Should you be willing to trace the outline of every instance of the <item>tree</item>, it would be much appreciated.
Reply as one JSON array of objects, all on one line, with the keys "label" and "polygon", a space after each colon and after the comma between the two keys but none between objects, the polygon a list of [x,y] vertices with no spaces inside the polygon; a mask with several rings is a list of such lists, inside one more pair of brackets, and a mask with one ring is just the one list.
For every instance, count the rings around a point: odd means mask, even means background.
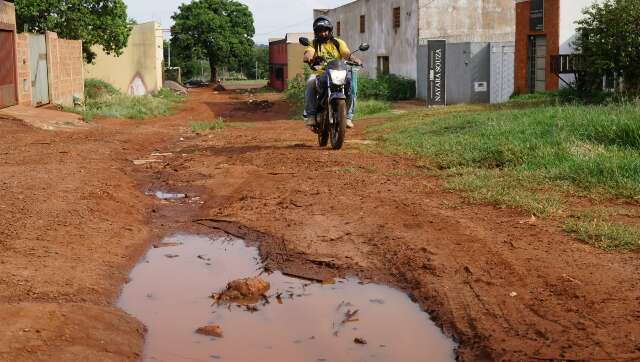
[{"label": "tree", "polygon": [[578,21],[577,36],[574,45],[580,54],[578,81],[578,87],[584,90],[593,90],[601,87],[603,76],[614,76],[622,78],[625,89],[631,91],[640,91],[640,27],[640,0],[606,0],[602,2],[595,3],[584,11],[584,17]]},{"label": "tree", "polygon": [[252,38],[255,32],[252,13],[246,5],[233,0],[195,0],[188,4],[182,4],[172,18],[174,22],[171,41],[172,47],[182,54],[191,54],[192,59],[199,59],[200,55],[208,59],[211,71],[211,82],[217,81],[217,73],[218,67],[230,64],[235,59],[241,60],[251,57],[253,43]]},{"label": "tree", "polygon": [[127,18],[127,7],[122,0],[15,0],[17,24],[19,30],[26,28],[33,32],[42,32],[49,31],[56,32],[61,38],[77,40],[83,40],[83,53],[87,62],[92,63],[97,54],[90,49],[95,45],[101,45],[107,54],[121,55],[123,49],[127,46],[128,40],[132,27]]}]

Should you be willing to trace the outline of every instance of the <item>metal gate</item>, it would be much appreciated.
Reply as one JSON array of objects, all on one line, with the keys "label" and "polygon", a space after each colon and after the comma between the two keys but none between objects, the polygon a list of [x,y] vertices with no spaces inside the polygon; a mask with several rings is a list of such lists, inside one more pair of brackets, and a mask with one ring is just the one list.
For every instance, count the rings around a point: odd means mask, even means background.
[{"label": "metal gate", "polygon": [[49,87],[47,61],[47,48],[45,36],[41,34],[29,34],[29,50],[32,93],[32,104],[36,106],[47,104],[49,103]]},{"label": "metal gate", "polygon": [[491,66],[491,78],[490,85],[491,89],[490,96],[490,100],[491,104],[505,102],[510,98],[514,91],[514,73],[515,59],[514,55],[515,49],[514,43],[491,43],[491,50],[490,58]]},{"label": "metal gate", "polygon": [[12,31],[0,30],[0,108],[11,106],[17,104],[16,83],[16,61],[14,41],[14,34]]},{"label": "metal gate", "polygon": [[446,105],[446,40],[428,40],[428,89],[427,102],[428,106],[442,106]]}]

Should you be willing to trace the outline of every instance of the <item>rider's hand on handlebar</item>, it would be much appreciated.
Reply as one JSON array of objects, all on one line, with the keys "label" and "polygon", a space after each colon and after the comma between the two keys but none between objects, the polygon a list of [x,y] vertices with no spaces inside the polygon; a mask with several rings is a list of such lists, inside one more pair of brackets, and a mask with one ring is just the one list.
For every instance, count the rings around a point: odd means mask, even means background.
[{"label": "rider's hand on handlebar", "polygon": [[322,56],[316,56],[312,59],[311,63],[315,65],[318,65],[323,63],[326,62],[325,58]]}]

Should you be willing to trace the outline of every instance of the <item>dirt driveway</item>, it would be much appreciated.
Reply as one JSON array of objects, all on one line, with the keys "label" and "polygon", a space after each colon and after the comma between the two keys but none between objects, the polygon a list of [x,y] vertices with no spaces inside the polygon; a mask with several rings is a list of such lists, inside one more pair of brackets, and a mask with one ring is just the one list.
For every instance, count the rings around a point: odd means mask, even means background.
[{"label": "dirt driveway", "polygon": [[[362,151],[362,123],[349,136],[344,150],[336,152],[316,148],[315,138],[297,122],[285,120],[289,108],[281,101],[269,110],[248,108],[245,95],[198,90],[191,94],[185,107],[171,117],[142,121],[101,120],[89,130],[57,132],[37,130],[12,120],[0,120],[0,321],[0,361],[39,361],[137,360],[142,353],[144,326],[112,305],[129,271],[152,242],[175,230],[220,229],[261,242],[260,249],[270,268],[336,275],[355,274],[363,279],[387,283],[408,292],[459,345],[458,356],[463,360],[640,360],[640,259],[637,254],[605,253],[570,239],[552,222],[529,220],[529,216],[514,211],[467,204],[462,197],[442,190],[439,181],[425,176],[414,159]],[[182,208],[154,200],[143,192],[158,187],[171,191],[197,193],[205,203]],[[211,133],[196,134],[187,127],[193,122],[221,116],[238,126]]]}]

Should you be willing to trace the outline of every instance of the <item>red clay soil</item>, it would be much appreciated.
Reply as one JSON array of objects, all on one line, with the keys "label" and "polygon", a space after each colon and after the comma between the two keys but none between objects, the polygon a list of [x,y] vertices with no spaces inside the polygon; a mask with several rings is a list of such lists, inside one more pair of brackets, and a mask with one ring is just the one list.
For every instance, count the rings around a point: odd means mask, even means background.
[{"label": "red clay soil", "polygon": [[[48,132],[0,119],[0,285],[0,361],[45,360],[83,361],[94,360],[137,360],[141,355],[145,327],[113,306],[130,269],[153,241],[173,231],[222,229],[258,242],[269,267],[302,273],[355,274],[363,279],[391,284],[408,292],[459,345],[459,360],[640,360],[640,260],[637,253],[606,253],[569,238],[551,221],[528,222],[529,217],[516,211],[468,204],[461,196],[443,191],[438,180],[425,175],[412,158],[377,154],[361,149],[363,124],[350,133],[344,149],[337,152],[317,148],[314,137],[299,122],[284,120],[289,109],[273,95],[259,95],[277,102],[270,110],[250,109],[245,95],[197,90],[190,95],[185,107],[171,117],[142,121],[101,120],[95,127],[74,132]],[[149,187],[198,194],[204,203],[198,207],[156,201],[143,194]],[[228,121],[254,122],[252,126],[230,127],[218,132],[194,134],[187,126],[195,120],[211,120],[220,115]],[[154,159],[159,161],[136,166],[131,160]]]}]

